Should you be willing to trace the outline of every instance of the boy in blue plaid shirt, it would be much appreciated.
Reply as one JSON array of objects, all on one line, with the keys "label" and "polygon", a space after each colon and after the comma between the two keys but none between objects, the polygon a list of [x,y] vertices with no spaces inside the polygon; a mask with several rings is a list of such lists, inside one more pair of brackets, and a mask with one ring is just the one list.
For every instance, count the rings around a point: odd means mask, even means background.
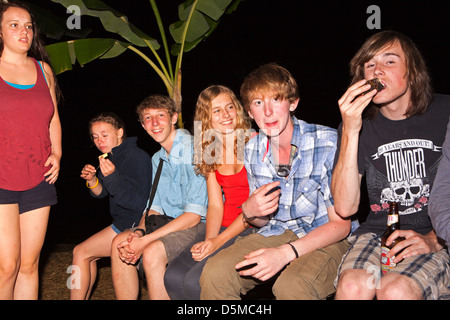
[{"label": "boy in blue plaid shirt", "polygon": [[238,299],[258,284],[277,276],[272,290],[277,299],[324,299],[334,293],[333,281],[342,257],[348,248],[347,242],[342,240],[348,236],[351,228],[351,221],[342,219],[335,213],[330,188],[330,184],[337,139],[336,130],[324,126],[309,124],[292,116],[299,102],[298,88],[295,80],[287,69],[275,64],[268,64],[258,68],[247,77],[241,87],[241,95],[244,107],[260,129],[260,134],[249,141],[245,148],[245,166],[248,173],[250,196],[241,207],[246,221],[256,227],[260,228],[258,232],[247,236],[210,259],[206,265],[201,278],[202,299]]}]

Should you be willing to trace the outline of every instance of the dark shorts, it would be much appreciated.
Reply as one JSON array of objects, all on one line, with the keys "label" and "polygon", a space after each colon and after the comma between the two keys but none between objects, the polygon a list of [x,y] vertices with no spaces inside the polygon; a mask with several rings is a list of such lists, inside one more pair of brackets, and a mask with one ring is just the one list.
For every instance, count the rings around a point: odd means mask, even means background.
[{"label": "dark shorts", "polygon": [[181,252],[187,248],[189,248],[194,244],[200,241],[204,240],[206,231],[206,223],[200,223],[195,226],[191,228],[178,231],[169,234],[159,239],[164,245],[166,251],[167,257],[169,263],[177,257]]},{"label": "dark shorts", "polygon": [[13,191],[2,189],[0,189],[0,204],[19,204],[19,212],[20,214],[37,209],[44,207],[55,205],[57,201],[56,189],[54,184],[50,184],[44,180],[37,186],[31,189],[23,191]]}]

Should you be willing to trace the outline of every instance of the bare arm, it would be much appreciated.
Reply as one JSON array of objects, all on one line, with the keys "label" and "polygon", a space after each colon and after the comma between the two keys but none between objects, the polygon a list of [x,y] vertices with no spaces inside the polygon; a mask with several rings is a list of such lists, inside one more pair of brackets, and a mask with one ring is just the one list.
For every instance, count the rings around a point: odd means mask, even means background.
[{"label": "bare arm", "polygon": [[195,261],[200,261],[207,257],[213,253],[218,249],[224,245],[227,241],[240,234],[248,227],[244,224],[242,214],[240,214],[223,232],[212,238],[208,238],[204,241],[198,243],[194,245],[191,249],[192,256]]},{"label": "bare arm", "polygon": [[57,102],[55,90],[55,81],[53,73],[49,65],[43,62],[43,68],[45,73],[54,107],[54,111],[49,127],[49,131],[51,144],[51,148],[52,152],[45,164],[45,166],[51,165],[51,168],[45,173],[46,179],[49,183],[54,183],[57,179],[59,174],[60,166],[60,162],[62,155],[62,129],[57,106]]},{"label": "bare arm", "polygon": [[364,85],[367,80],[362,80],[350,87],[344,94],[338,102],[342,118],[342,131],[338,161],[332,175],[331,188],[334,200],[335,210],[342,217],[348,217],[357,212],[360,201],[360,194],[361,176],[358,169],[358,154],[359,134],[362,127],[362,113],[376,93],[376,89],[355,99],[361,93],[370,88],[370,85]]},{"label": "bare arm", "polygon": [[98,179],[96,175],[96,171],[97,171],[95,167],[89,164],[86,164],[82,169],[80,177],[86,180],[88,188],[89,188],[92,193],[96,196],[100,195],[103,189],[102,185]]},{"label": "bare arm", "polygon": [[[333,207],[327,208],[329,220],[330,221],[316,228],[301,238],[291,243],[296,247],[299,256],[338,242],[346,237],[350,233],[351,227],[351,221],[348,219],[343,219],[338,215]],[[286,247],[292,251],[292,248]]]},{"label": "bare arm", "polygon": [[348,217],[354,214],[358,209],[360,201],[360,190],[362,175],[359,174],[357,157],[359,140],[358,133],[351,135],[343,130],[338,161],[332,175],[331,186],[331,191],[333,195],[336,212],[343,217]]},{"label": "bare arm", "polygon": [[303,237],[289,244],[284,244],[276,248],[264,248],[250,253],[244,257],[245,259],[236,265],[236,269],[238,269],[255,264],[252,268],[238,272],[243,276],[252,276],[262,281],[268,280],[285,266],[297,257],[291,245],[293,245],[299,256],[306,254],[320,248],[328,246],[341,240],[347,236],[351,228],[351,224],[350,220],[345,220],[335,213],[334,207],[327,208],[329,218],[329,222],[322,225],[313,230]]},{"label": "bare arm", "polygon": [[224,206],[222,193],[222,189],[217,181],[214,173],[210,173],[207,178],[208,200],[209,204],[206,219],[206,233],[205,240],[195,244],[191,249],[192,256],[194,260],[199,261],[212,254],[230,239],[236,236],[245,230],[246,228],[242,220],[242,213],[221,233],[219,233],[222,225],[224,210]]},{"label": "bare arm", "polygon": [[215,173],[210,173],[206,180],[207,184],[208,200],[208,208],[206,216],[206,233],[205,240],[216,237],[219,233],[222,224],[224,207],[221,187],[216,179]]}]

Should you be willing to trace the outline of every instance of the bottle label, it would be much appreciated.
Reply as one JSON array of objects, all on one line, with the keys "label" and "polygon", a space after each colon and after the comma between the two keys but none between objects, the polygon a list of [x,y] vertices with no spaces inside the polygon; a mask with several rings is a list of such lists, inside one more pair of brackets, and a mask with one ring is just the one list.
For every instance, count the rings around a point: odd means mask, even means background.
[{"label": "bottle label", "polygon": [[388,215],[387,226],[389,226],[393,224],[398,222],[399,220],[399,218],[397,214],[392,214],[394,215]]},{"label": "bottle label", "polygon": [[390,250],[388,247],[382,246],[381,249],[381,269],[383,274],[387,273],[390,269],[392,269],[396,267],[396,263],[393,261],[395,258],[395,256],[390,258],[386,256],[390,252]]}]

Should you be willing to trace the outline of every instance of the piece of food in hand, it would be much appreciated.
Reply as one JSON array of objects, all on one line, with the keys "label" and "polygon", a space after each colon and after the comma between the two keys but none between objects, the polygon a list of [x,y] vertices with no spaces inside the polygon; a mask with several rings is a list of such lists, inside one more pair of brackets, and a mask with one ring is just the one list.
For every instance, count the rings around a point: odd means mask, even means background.
[{"label": "piece of food in hand", "polygon": [[99,156],[100,159],[101,157],[105,159],[108,159],[110,155],[110,153],[105,153]]},{"label": "piece of food in hand", "polygon": [[382,91],[386,86],[382,83],[380,79],[377,78],[373,78],[375,79],[368,80],[366,84],[370,84],[371,86],[372,87],[368,90],[359,95],[360,96],[361,96],[373,90],[374,89],[378,90],[376,91],[378,92]]}]

